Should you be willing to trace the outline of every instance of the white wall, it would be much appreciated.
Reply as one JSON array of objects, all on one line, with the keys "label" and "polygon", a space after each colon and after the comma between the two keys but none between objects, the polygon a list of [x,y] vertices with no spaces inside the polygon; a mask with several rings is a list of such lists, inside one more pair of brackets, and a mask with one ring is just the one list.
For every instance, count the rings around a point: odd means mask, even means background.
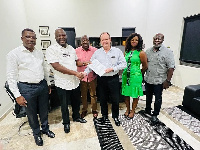
[{"label": "white wall", "polygon": [[0,86],[0,105],[1,103],[0,110],[0,118],[12,105],[13,104],[11,100],[8,96],[3,87],[6,80],[6,55],[8,52],[21,44],[21,40],[20,40],[22,28],[23,29],[28,26],[27,25],[23,0],[0,0],[0,44],[0,61],[1,59],[0,67],[1,71]]},{"label": "white wall", "polygon": [[[170,47],[174,52],[176,63],[176,69],[172,81],[177,86],[183,88],[188,85],[200,83],[200,72],[199,68],[190,67],[186,67],[179,64],[180,47],[181,43],[183,27],[183,18],[192,15],[200,13],[200,1],[198,0],[134,0],[70,0],[50,0],[52,1],[44,0],[25,0],[27,17],[28,23],[34,30],[38,31],[38,27],[41,25],[46,25],[50,26],[51,37],[49,39],[55,44],[54,35],[54,30],[58,27],[75,27],[78,38],[86,33],[89,36],[99,36],[100,32],[107,31],[113,36],[121,36],[121,31],[122,27],[136,27],[136,31],[142,35],[146,48],[152,46],[152,38],[156,33],[160,32],[165,35],[165,45]],[[188,71],[192,77],[191,79],[185,78]],[[41,38],[39,36],[37,45],[40,49],[40,42]],[[42,39],[48,39],[47,37]]]},{"label": "white wall", "polygon": [[54,30],[58,27],[75,27],[77,37],[81,37],[82,35],[86,34],[91,37],[99,37],[100,33],[104,31],[108,31],[112,36],[122,36],[122,27],[137,27],[136,31],[144,35],[145,33],[146,24],[143,22],[146,20],[147,8],[147,4],[146,0],[50,0],[52,1],[46,0],[24,0],[26,9],[28,24],[36,31],[40,30],[37,27],[46,25],[50,27],[51,37],[49,38],[40,38],[38,35],[38,42],[37,46],[40,47],[40,39],[51,39],[52,43],[55,43],[54,34]]},{"label": "white wall", "polygon": [[[91,37],[99,36],[101,32],[108,31],[113,36],[121,36],[122,32],[122,27],[136,27],[136,31],[142,35],[146,48],[152,46],[152,38],[156,33],[160,32],[165,35],[165,39],[164,44],[171,47],[174,52],[176,61],[176,69],[172,80],[175,85],[183,88],[188,85],[200,83],[200,70],[196,68],[179,65],[179,58],[183,27],[183,18],[192,15],[200,13],[200,0],[0,0],[0,39],[1,61],[0,66],[2,74],[0,80],[0,93],[3,93],[0,100],[1,105],[0,108],[0,115],[10,106],[9,102],[11,101],[6,94],[2,87],[6,79],[6,61],[5,57],[6,57],[7,52],[21,44],[20,37],[21,30],[26,27],[32,28],[36,33],[38,38],[36,47],[41,48],[40,40],[51,40],[53,45],[55,43],[54,34],[54,30],[58,27],[75,27],[77,36],[79,37],[85,34]],[[39,26],[50,26],[50,37],[39,37]]]},{"label": "white wall", "polygon": [[145,42],[147,47],[151,46],[152,44],[152,38],[155,34],[156,33],[160,32],[164,34],[165,36],[165,40],[164,42],[165,46],[170,46],[174,53],[176,62],[176,69],[174,73],[173,80],[172,79],[173,84],[182,88],[185,88],[185,86],[193,84],[200,84],[200,68],[189,67],[181,65],[179,65],[179,60],[181,44],[184,21],[183,23],[183,17],[185,17],[200,13],[200,1],[198,0],[189,0],[191,1],[185,0],[151,0],[149,1],[147,22],[146,35],[145,39],[147,39]]}]

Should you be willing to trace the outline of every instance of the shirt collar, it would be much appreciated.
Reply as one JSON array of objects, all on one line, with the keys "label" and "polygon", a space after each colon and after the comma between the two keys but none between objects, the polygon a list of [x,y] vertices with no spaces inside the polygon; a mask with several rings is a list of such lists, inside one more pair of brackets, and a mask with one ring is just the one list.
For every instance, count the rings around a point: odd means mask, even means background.
[{"label": "shirt collar", "polygon": [[[20,50],[22,51],[26,51],[31,52],[25,48],[23,44],[22,43]],[[35,46],[33,51],[37,50],[36,49]]]},{"label": "shirt collar", "polygon": [[[107,52],[112,51],[113,47],[111,46],[110,50]],[[103,47],[102,46],[102,50],[105,51]]]},{"label": "shirt collar", "polygon": [[[159,51],[161,51],[164,45],[162,43],[158,50]],[[152,51],[154,51],[154,47],[152,47]]]},{"label": "shirt collar", "polygon": [[[62,48],[66,48],[64,47],[63,47],[57,43],[54,45],[56,46],[61,49]],[[67,49],[68,45],[66,42],[66,47]]]},{"label": "shirt collar", "polygon": [[[91,47],[90,45],[87,51],[90,51],[91,51]],[[83,49],[81,45],[81,49],[84,51],[86,51],[86,50]]]}]

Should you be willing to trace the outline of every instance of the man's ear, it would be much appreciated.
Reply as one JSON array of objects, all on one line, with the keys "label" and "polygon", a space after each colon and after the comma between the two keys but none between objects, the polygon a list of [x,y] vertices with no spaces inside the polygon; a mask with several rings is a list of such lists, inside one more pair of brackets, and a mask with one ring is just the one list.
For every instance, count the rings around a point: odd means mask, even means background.
[{"label": "man's ear", "polygon": [[164,42],[164,37],[162,39]]}]

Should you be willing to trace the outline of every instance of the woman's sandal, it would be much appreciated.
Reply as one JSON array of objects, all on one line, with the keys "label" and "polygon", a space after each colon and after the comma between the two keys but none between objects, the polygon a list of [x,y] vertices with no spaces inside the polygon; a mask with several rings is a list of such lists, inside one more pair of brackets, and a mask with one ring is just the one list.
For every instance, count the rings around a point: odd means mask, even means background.
[{"label": "woman's sandal", "polygon": [[95,118],[97,118],[98,114],[98,112],[96,111],[92,111],[94,119]]},{"label": "woman's sandal", "polygon": [[[130,112],[128,116],[129,119],[132,119],[134,116],[135,112]],[[131,116],[130,117],[130,115],[131,115]]]},{"label": "woman's sandal", "polygon": [[125,117],[128,117],[130,112],[131,111],[126,111],[124,114]]}]

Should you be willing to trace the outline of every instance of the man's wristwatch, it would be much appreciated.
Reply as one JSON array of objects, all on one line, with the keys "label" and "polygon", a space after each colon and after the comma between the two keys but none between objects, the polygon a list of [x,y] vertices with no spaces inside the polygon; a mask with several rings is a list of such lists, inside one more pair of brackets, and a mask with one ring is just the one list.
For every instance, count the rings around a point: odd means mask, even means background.
[{"label": "man's wristwatch", "polygon": [[85,66],[85,65],[84,61],[82,65]]},{"label": "man's wristwatch", "polygon": [[170,86],[171,84],[170,80],[167,80],[166,78],[166,81]]}]

